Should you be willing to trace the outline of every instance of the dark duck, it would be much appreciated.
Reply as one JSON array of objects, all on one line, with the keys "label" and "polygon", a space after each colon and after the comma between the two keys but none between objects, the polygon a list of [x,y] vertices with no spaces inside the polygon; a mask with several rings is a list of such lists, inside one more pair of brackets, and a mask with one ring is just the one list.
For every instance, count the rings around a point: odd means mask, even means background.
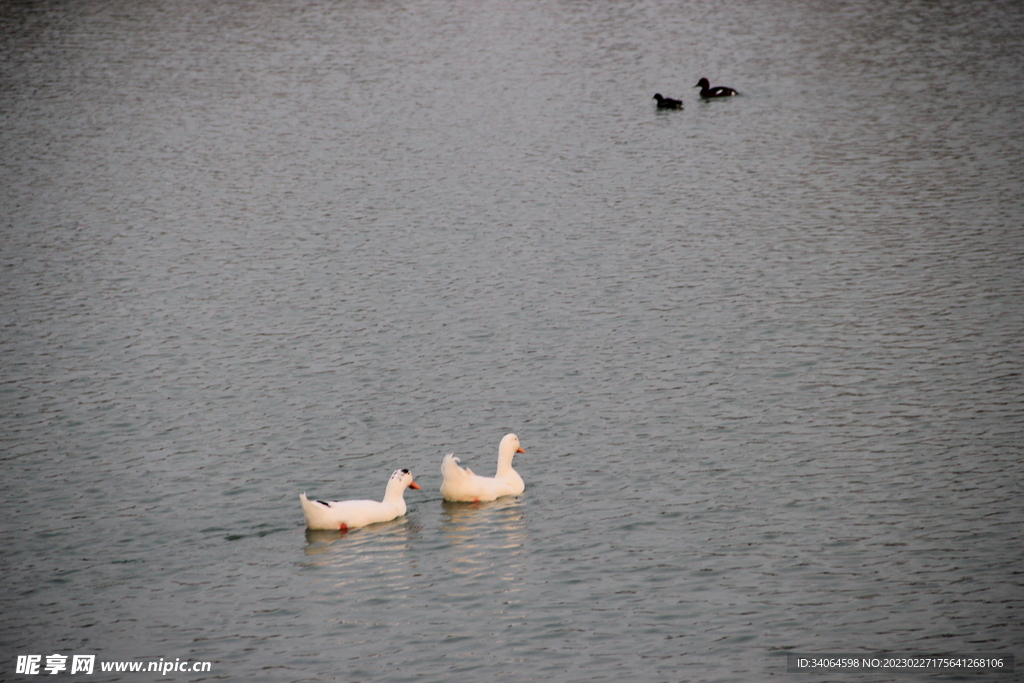
[{"label": "dark duck", "polygon": [[662,109],[683,109],[683,101],[662,96],[660,93],[656,93],[653,97],[653,99],[657,100],[657,108]]},{"label": "dark duck", "polygon": [[700,97],[706,99],[724,97],[728,97],[738,95],[737,91],[731,88],[723,86],[718,86],[711,89],[709,82],[706,78],[701,78],[695,86],[701,88]]}]

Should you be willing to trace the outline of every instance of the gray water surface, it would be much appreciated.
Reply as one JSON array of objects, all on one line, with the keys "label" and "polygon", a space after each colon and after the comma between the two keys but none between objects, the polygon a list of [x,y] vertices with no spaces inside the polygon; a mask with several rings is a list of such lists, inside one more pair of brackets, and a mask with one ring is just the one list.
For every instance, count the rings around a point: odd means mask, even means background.
[{"label": "gray water surface", "polygon": [[[1017,2],[624,2],[108,1],[3,2],[0,12],[0,539],[0,679],[15,680],[16,655],[95,654],[98,660],[210,660],[210,674],[95,674],[87,680],[403,681],[736,681],[843,678],[785,673],[785,652],[1024,653],[1024,447],[1024,4]],[[305,532],[298,497],[379,499],[392,469],[410,467],[424,490],[407,492],[407,517],[345,535]],[[525,495],[475,507],[442,503],[440,459],[451,450],[479,473],[493,474],[498,442],[508,430],[520,435]],[[693,86],[701,75],[742,92],[738,98],[701,103]],[[655,110],[654,92],[685,99],[683,112]],[[914,672],[912,680],[976,677]]]}]

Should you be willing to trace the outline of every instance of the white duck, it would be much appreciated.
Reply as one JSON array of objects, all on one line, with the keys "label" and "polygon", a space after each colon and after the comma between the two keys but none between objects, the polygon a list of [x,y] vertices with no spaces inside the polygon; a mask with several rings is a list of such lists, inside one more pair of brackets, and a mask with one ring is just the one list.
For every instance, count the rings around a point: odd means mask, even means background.
[{"label": "white duck", "polygon": [[464,468],[457,464],[460,460],[451,453],[445,456],[442,463],[443,482],[440,490],[445,500],[455,502],[481,502],[492,501],[501,496],[522,494],[525,489],[525,485],[521,477],[512,467],[512,462],[516,453],[525,453],[517,436],[511,433],[504,436],[499,445],[498,463],[495,477],[483,477],[475,474],[468,468]]},{"label": "white duck", "polygon": [[404,494],[406,488],[420,489],[409,469],[398,469],[391,476],[382,502],[371,500],[328,501],[309,500],[304,493],[299,496],[308,529],[313,530],[339,530],[343,532],[375,523],[390,521],[405,514],[407,509]]}]

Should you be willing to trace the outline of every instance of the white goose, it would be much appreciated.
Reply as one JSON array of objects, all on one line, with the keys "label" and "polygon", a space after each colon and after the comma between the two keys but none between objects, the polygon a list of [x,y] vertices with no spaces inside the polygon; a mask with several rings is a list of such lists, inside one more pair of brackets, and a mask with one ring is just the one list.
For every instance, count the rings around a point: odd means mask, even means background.
[{"label": "white goose", "polygon": [[499,448],[497,469],[495,477],[483,477],[475,474],[468,468],[463,468],[457,463],[461,460],[450,453],[444,457],[441,468],[444,479],[440,490],[445,500],[455,502],[481,502],[492,501],[501,496],[522,494],[525,489],[525,485],[521,477],[512,467],[512,462],[516,453],[526,453],[521,447],[518,437],[511,433],[504,436],[500,443]]},{"label": "white goose", "polygon": [[304,493],[299,496],[307,526],[310,530],[339,530],[343,532],[375,523],[390,521],[405,514],[407,509],[404,494],[406,488],[420,489],[409,469],[398,469],[391,476],[382,502],[370,500],[329,501],[309,500]]}]

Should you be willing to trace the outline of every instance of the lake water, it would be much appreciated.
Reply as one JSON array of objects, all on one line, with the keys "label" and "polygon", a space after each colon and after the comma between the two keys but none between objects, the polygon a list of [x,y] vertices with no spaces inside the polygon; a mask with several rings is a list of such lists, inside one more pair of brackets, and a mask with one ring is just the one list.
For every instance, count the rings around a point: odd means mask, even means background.
[{"label": "lake water", "polygon": [[[0,680],[34,680],[14,670],[18,655],[96,655],[93,680],[396,681],[660,681],[849,680],[850,674],[786,674],[786,653],[1024,654],[1024,2],[899,0],[614,1],[235,0],[4,2],[0,11],[0,368],[0,564]],[[393,469],[410,467],[424,490],[408,492],[405,518],[344,534],[306,532],[297,498],[379,498]],[[452,450],[479,473],[493,474],[498,440],[509,430],[520,435],[525,495],[477,506],[442,503],[440,459]],[[211,661],[208,673],[100,673],[99,661]],[[701,76],[741,91],[738,98],[701,103],[693,86]],[[654,92],[685,99],[684,111],[657,111]],[[934,672],[909,673],[907,680],[972,678]]]}]

